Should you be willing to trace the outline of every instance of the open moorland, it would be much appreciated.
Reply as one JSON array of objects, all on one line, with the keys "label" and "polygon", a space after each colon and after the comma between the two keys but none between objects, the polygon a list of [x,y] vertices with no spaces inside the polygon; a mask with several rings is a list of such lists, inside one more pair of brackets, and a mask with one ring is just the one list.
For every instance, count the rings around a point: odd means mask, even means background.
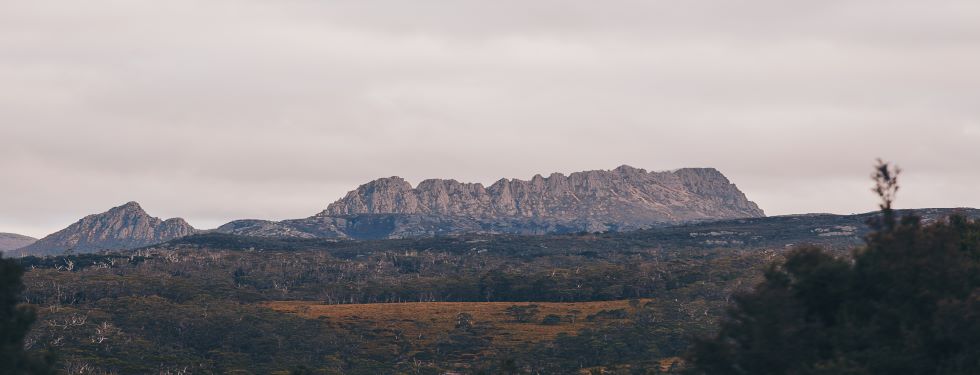
[{"label": "open moorland", "polygon": [[297,301],[279,301],[262,304],[277,311],[298,315],[310,319],[322,319],[337,327],[350,328],[356,331],[372,332],[375,338],[393,343],[402,340],[415,341],[423,345],[432,344],[461,328],[479,327],[487,333],[486,339],[496,348],[510,349],[524,345],[553,340],[560,335],[574,335],[600,321],[624,320],[636,313],[642,304],[653,303],[650,299],[566,303],[541,302],[525,303],[501,302],[411,302],[407,303],[330,305]]}]

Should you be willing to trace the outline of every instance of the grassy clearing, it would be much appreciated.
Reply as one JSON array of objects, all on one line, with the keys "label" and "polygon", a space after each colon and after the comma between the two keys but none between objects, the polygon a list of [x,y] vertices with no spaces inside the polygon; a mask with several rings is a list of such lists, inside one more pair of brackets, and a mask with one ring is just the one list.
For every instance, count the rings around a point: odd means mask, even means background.
[{"label": "grassy clearing", "polygon": [[[574,335],[580,330],[596,324],[626,318],[616,316],[616,311],[621,310],[630,315],[638,307],[652,300],[627,300],[571,303],[517,302],[440,302],[330,305],[298,301],[268,302],[263,305],[274,310],[311,319],[324,319],[334,325],[345,328],[362,330],[366,328],[378,338],[394,340],[406,340],[423,345],[429,345],[452,333],[458,327],[460,314],[469,314],[471,325],[483,328],[495,348],[508,348],[530,343],[552,340],[560,334]],[[526,322],[520,322],[507,312],[509,307],[535,305],[538,312]],[[560,318],[560,322],[547,324],[542,321],[551,314]]]}]

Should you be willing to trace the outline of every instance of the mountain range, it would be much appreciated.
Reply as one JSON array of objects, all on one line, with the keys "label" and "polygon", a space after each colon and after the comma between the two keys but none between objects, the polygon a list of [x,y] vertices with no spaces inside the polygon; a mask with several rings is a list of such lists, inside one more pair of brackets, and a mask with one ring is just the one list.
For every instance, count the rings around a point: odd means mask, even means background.
[{"label": "mountain range", "polygon": [[487,187],[477,183],[463,183],[452,180],[430,179],[421,182],[415,187],[400,177],[381,178],[362,185],[318,214],[308,218],[282,221],[244,220],[234,221],[218,228],[217,232],[255,236],[316,238],[321,237],[362,239],[395,238],[476,233],[542,234],[549,233],[621,231],[693,221],[765,216],[763,212],[720,172],[712,168],[684,169],[668,172],[651,172],[626,166],[611,170],[598,170],[573,173],[567,176],[557,173],[544,177],[537,175],[529,180],[502,179]]},{"label": "mountain range", "polygon": [[[712,168],[688,168],[665,172],[650,172],[624,165],[612,170],[595,170],[567,174],[554,173],[547,177],[537,175],[528,180],[501,179],[489,186],[442,179],[425,180],[414,186],[400,177],[380,178],[357,187],[319,213],[307,218],[279,221],[255,220],[236,220],[211,231],[221,233],[265,237],[368,239],[421,237],[470,233],[542,234],[554,233],[621,231],[699,221],[765,217],[764,212],[720,172]],[[201,232],[179,218],[164,220],[149,216],[136,202],[130,202],[103,213],[89,216],[14,253],[21,255],[59,254],[69,250],[79,253],[142,247]]]}]

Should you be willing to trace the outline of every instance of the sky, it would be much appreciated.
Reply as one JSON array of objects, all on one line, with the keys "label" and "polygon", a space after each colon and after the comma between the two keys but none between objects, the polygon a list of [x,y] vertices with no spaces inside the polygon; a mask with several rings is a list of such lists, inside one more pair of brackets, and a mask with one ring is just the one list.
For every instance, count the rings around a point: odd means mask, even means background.
[{"label": "sky", "polygon": [[817,212],[852,213],[875,210],[869,177],[876,157],[892,161],[905,169],[897,207],[980,207],[980,1],[615,0],[603,1],[557,0],[436,1],[366,0],[305,1],[301,0],[98,0],[76,1],[0,1],[0,231],[41,237],[83,217],[134,200],[155,217],[183,217],[197,228],[210,228],[240,218],[283,219],[311,216],[358,185],[379,177],[401,176],[413,183],[432,177],[489,184],[501,178],[518,178],[629,165],[650,170],[716,167],[770,215]]}]

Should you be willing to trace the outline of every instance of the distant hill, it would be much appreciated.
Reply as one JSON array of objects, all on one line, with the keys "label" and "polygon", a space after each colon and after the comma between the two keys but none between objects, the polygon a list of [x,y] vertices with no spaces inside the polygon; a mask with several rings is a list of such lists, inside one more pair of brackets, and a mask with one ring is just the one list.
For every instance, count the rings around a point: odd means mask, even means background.
[{"label": "distant hill", "polygon": [[309,218],[277,222],[257,220],[238,220],[218,228],[217,232],[254,236],[312,238],[353,238],[358,239],[399,238],[474,233],[540,234],[552,233],[620,231],[697,221],[739,218],[762,217],[765,213],[720,172],[711,168],[690,168],[667,172],[651,172],[623,165],[613,170],[598,170],[573,173],[567,176],[556,172],[545,178],[538,174],[529,180],[501,179],[487,188],[478,183],[461,183],[454,180],[429,179],[415,187],[399,177],[382,178],[362,185],[318,214]]},{"label": "distant hill", "polygon": [[[678,247],[726,247],[751,249],[766,248],[786,248],[804,244],[820,245],[834,249],[848,249],[863,243],[865,236],[870,233],[869,220],[879,216],[881,212],[876,211],[867,213],[850,215],[816,214],[790,215],[759,218],[749,218],[696,223],[618,234],[625,238],[650,242],[656,241]],[[969,208],[926,208],[924,209],[897,210],[898,215],[918,215],[924,223],[944,219],[956,213],[971,218],[980,218],[980,210]]]},{"label": "distant hill", "polygon": [[4,252],[13,250],[21,248],[34,243],[37,239],[27,236],[17,234],[9,233],[0,233],[0,252]]},{"label": "distant hill", "polygon": [[70,250],[79,253],[86,253],[104,250],[121,250],[135,248],[159,243],[196,233],[197,231],[182,219],[178,218],[163,220],[150,216],[135,202],[130,202],[99,214],[90,215],[62,230],[47,236],[27,246],[12,253],[16,255],[55,255]]},{"label": "distant hill", "polygon": [[[342,240],[327,238],[311,238],[238,235],[214,232],[180,238],[160,245],[164,247],[180,247],[187,246],[220,249],[251,249],[277,251],[325,250],[340,256],[353,256],[381,248],[391,251],[434,249],[460,253],[464,253],[479,249],[497,253],[511,253],[522,254],[531,250],[552,249],[559,253],[606,251],[629,251],[637,249],[658,248],[677,250],[696,248],[708,249],[722,248],[756,250],[767,249],[785,249],[804,244],[820,245],[836,251],[846,251],[862,244],[865,236],[871,231],[867,221],[880,215],[876,212],[850,215],[816,214],[793,215],[698,222],[623,232],[598,233],[579,233],[548,235],[474,234],[442,237],[363,240]],[[973,218],[980,218],[980,210],[969,208],[930,208],[910,210],[899,210],[898,215],[917,214],[925,223],[945,218],[952,214],[959,214]]]}]

